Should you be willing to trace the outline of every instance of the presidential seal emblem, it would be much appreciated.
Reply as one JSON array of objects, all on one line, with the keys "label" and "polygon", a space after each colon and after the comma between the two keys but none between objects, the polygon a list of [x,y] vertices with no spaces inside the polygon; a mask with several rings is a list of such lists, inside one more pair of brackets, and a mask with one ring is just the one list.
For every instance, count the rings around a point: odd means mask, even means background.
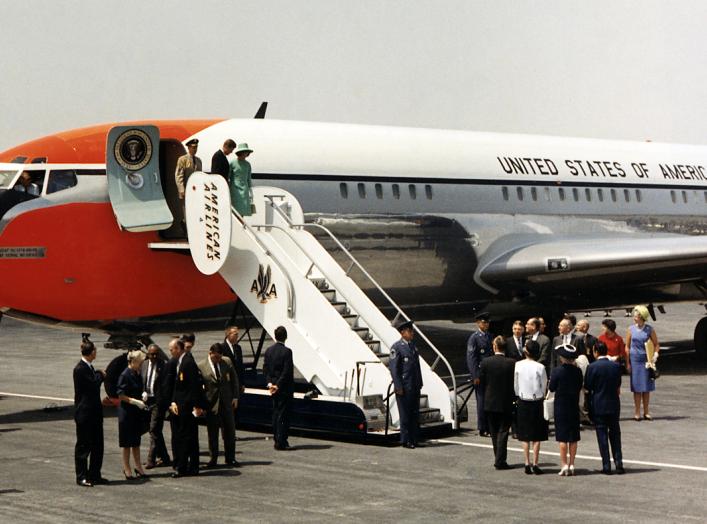
[{"label": "presidential seal emblem", "polygon": [[[131,129],[122,133],[115,142],[114,149],[114,157],[120,166],[129,171],[136,171],[145,167],[150,161],[152,157],[153,149],[152,143],[148,135],[144,131],[137,129]],[[135,187],[135,183],[129,183],[130,187]]]}]

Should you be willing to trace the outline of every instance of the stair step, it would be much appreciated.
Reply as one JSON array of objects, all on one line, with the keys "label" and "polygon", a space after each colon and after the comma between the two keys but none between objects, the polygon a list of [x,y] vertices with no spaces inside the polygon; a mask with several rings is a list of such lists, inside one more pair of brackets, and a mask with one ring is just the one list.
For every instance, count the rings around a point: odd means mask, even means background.
[{"label": "stair step", "polygon": [[436,408],[428,408],[420,408],[419,415],[419,419],[420,424],[426,424],[434,422],[437,422],[441,420],[441,413],[440,409]]},{"label": "stair step", "polygon": [[333,303],[336,299],[336,290],[332,289],[320,289],[321,292],[324,297],[329,301]]},{"label": "stair step", "polygon": [[371,337],[369,328],[365,327],[355,327],[354,326],[353,331],[357,333],[362,340],[366,341],[371,339],[373,337]]},{"label": "stair step", "polygon": [[429,407],[429,399],[428,395],[424,394],[420,394],[420,409],[427,408]]},{"label": "stair step", "polygon": [[354,326],[355,328],[360,315],[351,314],[345,314],[341,316],[344,318],[353,329]]},{"label": "stair step", "polygon": [[349,314],[350,310],[346,302],[332,302],[331,304],[337,311],[339,313],[343,315],[345,314]]},{"label": "stair step", "polygon": [[389,365],[390,355],[379,355],[379,358],[381,362],[382,363],[386,366],[388,366]]},{"label": "stair step", "polygon": [[310,278],[309,280],[320,290],[327,290],[329,286],[328,287],[328,283],[325,278],[321,277],[317,277],[319,278]]},{"label": "stair step", "polygon": [[366,343],[371,351],[372,351],[377,355],[379,355],[381,351],[381,345],[380,341],[371,339],[371,340],[366,341]]}]

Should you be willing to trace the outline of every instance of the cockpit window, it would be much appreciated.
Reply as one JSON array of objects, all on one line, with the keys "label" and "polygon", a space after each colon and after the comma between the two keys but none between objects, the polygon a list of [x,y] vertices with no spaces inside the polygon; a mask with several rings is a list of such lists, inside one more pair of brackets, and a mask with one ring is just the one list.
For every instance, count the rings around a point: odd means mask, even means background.
[{"label": "cockpit window", "polygon": [[9,187],[11,183],[17,172],[18,171],[12,170],[13,171],[7,170],[2,170],[0,173],[0,188],[5,188]]},{"label": "cockpit window", "polygon": [[48,194],[57,192],[77,185],[77,180],[76,171],[72,169],[65,170],[52,170],[49,175],[46,193]]}]

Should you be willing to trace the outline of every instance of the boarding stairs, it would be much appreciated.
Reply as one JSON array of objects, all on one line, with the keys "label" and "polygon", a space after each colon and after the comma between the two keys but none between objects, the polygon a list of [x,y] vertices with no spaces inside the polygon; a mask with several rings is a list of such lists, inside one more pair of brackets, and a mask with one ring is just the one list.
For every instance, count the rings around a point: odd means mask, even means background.
[{"label": "boarding stairs", "polygon": [[[294,365],[301,376],[319,390],[315,401],[353,402],[365,413],[368,433],[389,433],[398,431],[399,419],[390,373],[387,367],[391,345],[401,338],[398,332],[348,274],[356,266],[378,289],[400,315],[405,315],[343,245],[329,230],[319,224],[305,223],[301,206],[291,193],[274,187],[254,187],[253,192],[254,214],[244,217],[231,210],[231,240],[227,258],[219,272],[243,303],[272,337],[276,326],[284,326],[288,332],[287,346],[293,349]],[[457,429],[455,377],[444,357],[418,329],[418,334],[438,355],[432,367],[421,358],[423,385],[420,401],[420,426],[449,425]],[[350,271],[345,271],[308,229],[316,229],[328,236],[351,261]],[[452,384],[452,391],[432,368],[444,363]]]}]

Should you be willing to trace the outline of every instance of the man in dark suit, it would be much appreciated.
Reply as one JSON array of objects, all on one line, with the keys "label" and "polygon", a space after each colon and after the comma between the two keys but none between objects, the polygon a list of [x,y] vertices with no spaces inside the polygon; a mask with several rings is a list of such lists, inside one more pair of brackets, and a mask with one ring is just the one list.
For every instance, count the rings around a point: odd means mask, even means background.
[{"label": "man in dark suit", "polygon": [[389,369],[393,380],[400,421],[400,441],[402,446],[409,449],[414,449],[418,444],[419,422],[420,392],[423,385],[419,360],[419,355],[413,340],[414,334],[412,321],[399,316],[394,320],[393,325],[401,333],[401,339],[394,343],[390,350]]},{"label": "man in dark suit", "polygon": [[553,338],[553,340],[550,351],[545,354],[541,354],[539,362],[545,366],[548,379],[550,378],[552,371],[557,365],[558,359],[555,349],[554,348],[565,345],[571,345],[579,350],[577,347],[578,336],[572,332],[574,326],[570,320],[566,318],[561,320],[558,326],[559,335]]},{"label": "man in dark suit", "polygon": [[288,440],[291,408],[294,390],[294,368],[292,351],[284,345],[287,338],[287,330],[282,326],[278,326],[274,333],[276,342],[265,351],[263,370],[273,402],[273,415],[272,419],[274,440],[274,449],[279,450],[286,450],[291,449]]},{"label": "man in dark suit", "polygon": [[529,338],[538,343],[540,347],[540,355],[547,354],[549,355],[551,350],[551,340],[541,330],[541,323],[539,318],[534,317],[527,320],[525,327],[525,331],[526,339]]},{"label": "man in dark suit", "polygon": [[488,358],[481,362],[479,378],[480,382],[479,387],[484,389],[484,405],[490,429],[495,458],[494,467],[499,470],[511,468],[507,462],[507,444],[512,418],[514,395],[514,373],[515,361],[505,356],[502,342],[498,341],[492,358]]},{"label": "man in dark suit", "polygon": [[104,371],[96,371],[91,363],[95,360],[97,352],[93,343],[86,339],[81,344],[81,359],[73,371],[76,434],[75,457],[76,481],[79,486],[90,487],[96,484],[105,484],[109,482],[101,476],[104,448],[103,425],[103,409],[100,396],[100,387],[105,375]]},{"label": "man in dark suit", "polygon": [[241,346],[237,343],[239,338],[239,328],[236,326],[228,326],[225,331],[225,337],[223,345],[223,356],[229,358],[234,367],[236,372],[241,393],[245,390],[244,376],[244,370],[243,355]]},{"label": "man in dark suit", "polygon": [[146,404],[150,413],[149,433],[150,443],[145,466],[148,470],[161,465],[169,466],[171,462],[166,446],[163,433],[165,407],[162,398],[162,385],[166,364],[161,357],[161,349],[155,344],[151,344],[147,350],[147,358],[141,366],[141,375],[144,388],[143,400]]},{"label": "man in dark suit", "polygon": [[207,358],[198,365],[203,378],[208,406],[206,417],[210,457],[208,467],[216,466],[219,449],[218,437],[220,429],[224,443],[225,463],[235,467],[239,465],[235,457],[235,431],[234,410],[236,409],[240,390],[236,373],[229,359],[222,358],[223,348],[222,344],[216,343],[211,346]]},{"label": "man in dark suit", "polygon": [[577,322],[575,333],[579,338],[582,338],[583,344],[582,343],[583,349],[582,354],[586,355],[588,360],[590,363],[594,361],[593,349],[598,339],[589,333],[590,324],[588,320],[582,319]]},{"label": "man in dark suit", "polygon": [[231,154],[236,147],[236,142],[231,139],[227,139],[224,143],[221,149],[217,150],[212,157],[210,174],[218,174],[224,177],[228,182],[230,169],[229,162],[227,156]]},{"label": "man in dark suit", "polygon": [[512,336],[506,339],[506,344],[505,353],[507,357],[517,361],[521,360],[525,358],[524,351],[525,338],[524,335],[524,328],[523,324],[519,319],[512,324]]},{"label": "man in dark suit", "polygon": [[470,380],[474,383],[477,415],[477,426],[480,436],[489,436],[489,430],[484,407],[484,393],[483,389],[479,387],[479,375],[480,365],[483,360],[493,355],[492,344],[493,336],[489,331],[489,323],[490,315],[486,312],[482,312],[475,317],[478,329],[469,338],[467,342],[467,351],[466,356],[467,364],[470,375]]},{"label": "man in dark suit", "polygon": [[203,416],[207,404],[203,388],[203,384],[200,372],[192,357],[188,357],[182,341],[174,338],[170,343],[170,353],[178,355],[170,412],[176,417],[175,424],[175,459],[176,470],[173,477],[198,474],[199,464],[198,431],[197,417]]},{"label": "man in dark suit", "polygon": [[603,342],[597,341],[594,347],[594,354],[595,360],[587,369],[584,384],[589,399],[590,411],[590,416],[594,422],[600,454],[602,458],[602,473],[611,475],[611,465],[609,451],[610,444],[617,475],[625,472],[622,461],[621,436],[619,421],[620,409],[620,402],[621,370],[620,365],[612,361],[607,355],[608,349]]}]

